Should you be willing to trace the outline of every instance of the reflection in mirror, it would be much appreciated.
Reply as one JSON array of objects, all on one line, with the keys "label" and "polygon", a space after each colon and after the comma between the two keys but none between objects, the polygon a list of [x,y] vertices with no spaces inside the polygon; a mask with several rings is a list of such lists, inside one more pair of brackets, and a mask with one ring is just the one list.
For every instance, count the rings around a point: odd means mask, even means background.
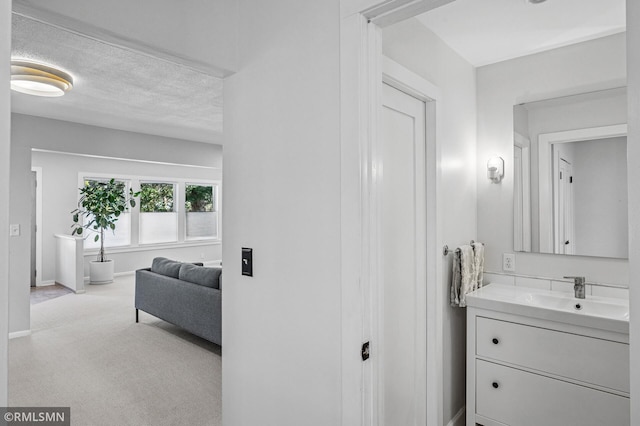
[{"label": "reflection in mirror", "polygon": [[518,251],[623,258],[628,257],[626,127],[627,108],[626,101],[626,87],[521,104],[514,107],[514,249]]}]

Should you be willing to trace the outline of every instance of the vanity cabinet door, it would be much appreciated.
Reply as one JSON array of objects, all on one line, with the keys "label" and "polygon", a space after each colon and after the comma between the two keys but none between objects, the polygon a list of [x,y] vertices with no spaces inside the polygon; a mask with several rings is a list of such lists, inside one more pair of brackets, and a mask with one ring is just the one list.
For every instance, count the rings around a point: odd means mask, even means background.
[{"label": "vanity cabinet door", "polygon": [[476,414],[510,426],[567,426],[571,425],[590,426],[630,426],[630,404],[628,398],[543,376],[485,361],[476,360]]},{"label": "vanity cabinet door", "polygon": [[478,356],[489,358],[597,385],[629,393],[629,348],[628,344],[524,325],[481,317],[477,317],[476,351]]}]

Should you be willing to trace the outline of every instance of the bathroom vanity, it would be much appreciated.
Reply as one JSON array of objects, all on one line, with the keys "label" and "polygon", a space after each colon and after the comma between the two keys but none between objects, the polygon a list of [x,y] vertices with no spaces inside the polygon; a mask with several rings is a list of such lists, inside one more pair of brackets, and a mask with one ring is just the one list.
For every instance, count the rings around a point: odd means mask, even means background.
[{"label": "bathroom vanity", "polygon": [[629,370],[628,301],[598,297],[574,298],[572,294],[504,285],[492,284],[467,295],[467,426],[481,425],[486,426],[566,426],[571,425],[590,426],[626,426],[630,425]]}]

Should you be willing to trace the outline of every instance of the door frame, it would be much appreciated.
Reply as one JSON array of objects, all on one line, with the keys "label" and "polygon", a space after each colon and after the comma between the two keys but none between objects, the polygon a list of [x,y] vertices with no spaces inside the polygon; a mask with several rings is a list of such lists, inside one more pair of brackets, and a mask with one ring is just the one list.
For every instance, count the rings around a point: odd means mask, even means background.
[{"label": "door frame", "polygon": [[42,202],[42,167],[31,166],[31,171],[36,173],[36,201],[35,199],[36,210],[35,214],[36,218],[36,230],[32,229],[31,232],[36,232],[36,272],[37,270],[36,279],[36,287],[43,286],[42,275]]},{"label": "door frame", "polygon": [[[427,102],[427,191],[427,397],[425,402],[428,425],[441,425],[443,421],[443,309],[446,298],[443,280],[443,260],[440,248],[443,242],[441,233],[443,212],[438,190],[441,186],[439,132],[440,127],[439,101],[441,96],[437,88],[417,75],[382,57],[381,28],[415,15],[440,6],[453,0],[425,0],[418,1],[396,0],[382,2],[378,6],[344,15],[341,21],[341,100],[341,199],[342,355],[342,425],[375,425],[376,397],[371,389],[376,377],[373,362],[363,362],[360,356],[360,346],[377,335],[374,295],[381,277],[375,261],[379,243],[377,228],[375,150],[378,134],[378,119],[382,105],[381,93],[383,81],[413,96],[436,102]],[[370,356],[375,357],[375,343]]]}]

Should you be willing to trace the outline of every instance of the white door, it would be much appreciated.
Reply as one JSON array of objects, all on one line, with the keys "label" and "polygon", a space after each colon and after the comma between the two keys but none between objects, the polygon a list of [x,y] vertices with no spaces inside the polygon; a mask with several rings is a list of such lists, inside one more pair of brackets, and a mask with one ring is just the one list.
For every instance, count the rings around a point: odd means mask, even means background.
[{"label": "white door", "polygon": [[569,157],[563,153],[561,148],[554,144],[553,150],[554,160],[554,200],[555,204],[554,209],[555,253],[564,254],[574,254],[575,250],[574,229],[573,204],[573,174],[571,161]]},{"label": "white door", "polygon": [[383,83],[383,102],[378,160],[380,246],[379,255],[382,281],[377,294],[377,352],[374,358],[377,378],[374,388],[374,398],[377,402],[377,425],[409,426],[426,424],[426,222],[426,176],[425,167],[426,103]]}]

